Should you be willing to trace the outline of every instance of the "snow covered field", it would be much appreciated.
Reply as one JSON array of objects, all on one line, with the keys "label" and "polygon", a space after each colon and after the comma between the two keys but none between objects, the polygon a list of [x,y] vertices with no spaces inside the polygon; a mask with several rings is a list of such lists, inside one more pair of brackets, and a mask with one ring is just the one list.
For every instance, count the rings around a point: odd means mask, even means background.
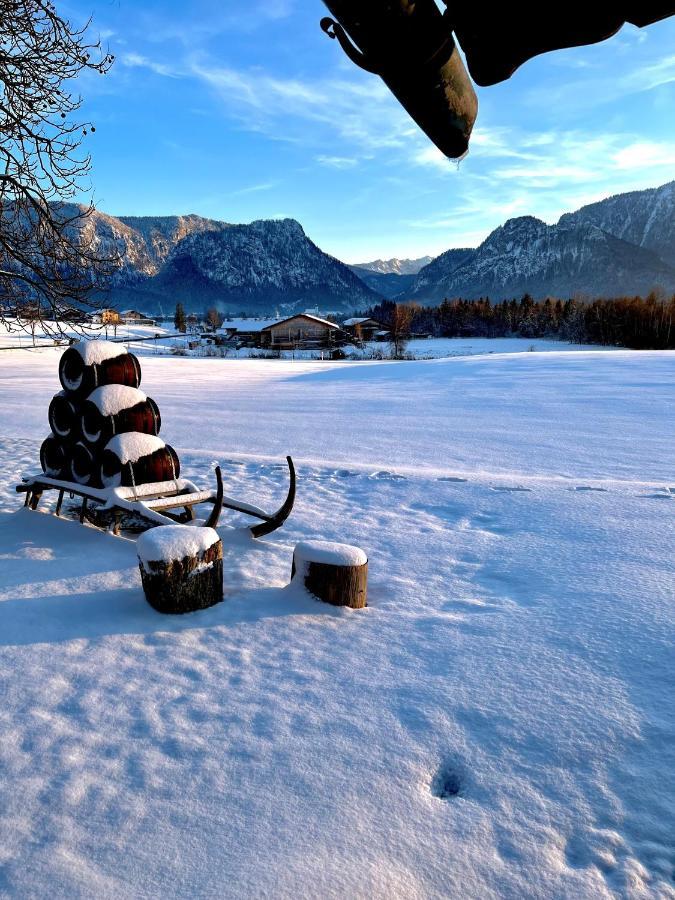
[{"label": "snow covered field", "polygon": [[[587,345],[566,343],[546,338],[513,338],[435,338],[410,340],[406,347],[407,354],[419,359],[440,358],[505,353],[560,351],[586,351],[593,349],[600,351],[612,351],[615,347],[591,347]],[[190,350],[189,345],[197,340],[198,335],[185,335],[175,336],[173,330],[162,326],[119,325],[116,334],[111,327],[107,329],[100,327],[92,332],[92,337],[120,341],[137,356],[167,355],[178,351],[192,357],[199,357],[225,353],[228,360],[261,357],[261,350],[254,348],[216,348],[206,345]],[[359,347],[348,345],[343,349],[347,357],[357,360],[391,352],[387,342],[372,342]],[[0,325],[0,349],[16,347],[32,351],[32,340],[30,335],[20,331],[8,331]],[[304,359],[308,360],[321,359],[321,351],[313,350],[282,351],[279,355],[282,359],[295,360]],[[38,344],[46,345],[53,343],[50,339],[37,337]],[[79,339],[80,334],[72,330],[71,335]],[[155,340],[157,335],[163,336]]]},{"label": "snow covered field", "polygon": [[[284,454],[293,453],[299,471],[299,502],[284,529],[257,543],[224,517],[225,603],[185,617],[161,617],[143,599],[133,542],[22,508],[12,487],[22,473],[35,471],[49,400],[58,388],[56,350],[0,353],[0,675],[4,687],[0,726],[0,896],[73,897],[607,898],[675,897],[675,541],[675,354],[652,352],[523,352],[387,364],[190,359],[144,356],[142,388],[162,409],[163,438],[179,450],[185,475],[209,485],[214,460],[223,464],[227,492],[271,506],[284,493]],[[294,543],[313,537],[355,543],[370,557],[369,608],[361,611],[336,611],[287,586]]]}]

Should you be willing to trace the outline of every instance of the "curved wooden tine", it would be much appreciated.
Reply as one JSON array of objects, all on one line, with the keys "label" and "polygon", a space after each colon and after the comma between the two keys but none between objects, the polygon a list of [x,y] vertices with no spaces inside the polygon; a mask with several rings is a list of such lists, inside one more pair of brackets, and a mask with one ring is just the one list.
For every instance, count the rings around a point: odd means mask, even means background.
[{"label": "curved wooden tine", "polygon": [[212,511],[205,523],[205,527],[215,528],[217,526],[223,505],[223,494],[224,496],[222,474],[220,466],[216,466],[215,471],[217,486],[216,498],[215,499]]},{"label": "curved wooden tine", "polygon": [[290,480],[289,488],[286,499],[280,508],[271,516],[269,520],[250,527],[250,531],[254,538],[260,537],[271,533],[281,527],[290,514],[294,505],[296,493],[296,474],[294,465],[291,456],[286,457],[289,470]]}]

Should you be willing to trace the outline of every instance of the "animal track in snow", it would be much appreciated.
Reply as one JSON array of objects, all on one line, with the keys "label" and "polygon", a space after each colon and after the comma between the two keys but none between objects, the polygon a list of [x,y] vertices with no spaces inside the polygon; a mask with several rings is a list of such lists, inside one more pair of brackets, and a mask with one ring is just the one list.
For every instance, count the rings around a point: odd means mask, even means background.
[{"label": "animal track in snow", "polygon": [[465,478],[456,476],[442,476],[435,479],[439,482],[452,483],[467,483],[469,479]]},{"label": "animal track in snow", "polygon": [[532,489],[530,488],[519,486],[492,486],[491,490],[498,492],[518,493],[519,492],[532,492]]},{"label": "animal track in snow", "polygon": [[573,490],[576,492],[609,492],[606,488],[590,486],[586,485],[576,486]]}]

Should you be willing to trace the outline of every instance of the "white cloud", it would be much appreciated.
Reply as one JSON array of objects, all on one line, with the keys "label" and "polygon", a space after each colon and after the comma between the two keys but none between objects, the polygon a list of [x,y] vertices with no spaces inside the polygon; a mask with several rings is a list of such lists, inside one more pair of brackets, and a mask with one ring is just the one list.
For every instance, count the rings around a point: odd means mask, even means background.
[{"label": "white cloud", "polygon": [[621,79],[621,83],[624,88],[639,91],[649,90],[675,81],[675,53],[645,65]]},{"label": "white cloud", "polygon": [[231,193],[231,196],[239,196],[267,191],[277,187],[279,183],[278,181],[266,181],[241,188]]},{"label": "white cloud", "polygon": [[237,119],[242,128],[261,132],[274,139],[306,142],[308,146],[331,145],[341,141],[353,151],[348,154],[323,153],[325,157],[356,158],[357,154],[405,147],[418,140],[418,130],[394,100],[382,82],[371,76],[356,76],[354,80],[343,78],[318,79],[310,82],[294,78],[282,78],[256,68],[243,70],[193,60],[190,66],[192,74],[210,86],[217,94],[225,110]]},{"label": "white cloud", "polygon": [[614,167],[621,170],[628,170],[667,167],[675,171],[675,143],[661,143],[646,141],[639,141],[626,146],[614,154],[613,159]]},{"label": "white cloud", "polygon": [[335,156],[327,155],[317,155],[315,160],[319,165],[340,170],[351,169],[358,165],[358,160],[352,157]]},{"label": "white cloud", "polygon": [[121,55],[118,61],[121,65],[130,68],[145,68],[161,76],[172,78],[180,78],[183,73],[180,68],[167,65],[163,63],[152,60],[141,54],[134,52],[129,52]]}]

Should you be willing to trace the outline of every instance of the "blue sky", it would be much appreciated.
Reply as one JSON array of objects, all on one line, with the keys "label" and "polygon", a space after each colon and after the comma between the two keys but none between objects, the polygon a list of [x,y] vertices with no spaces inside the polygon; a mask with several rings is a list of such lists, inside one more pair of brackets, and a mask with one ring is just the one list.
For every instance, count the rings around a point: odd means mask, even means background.
[{"label": "blue sky", "polygon": [[77,23],[93,14],[93,24],[117,59],[109,75],[81,79],[86,111],[98,130],[86,142],[92,154],[95,200],[100,209],[116,215],[195,213],[232,222],[287,216],[299,219],[308,235],[323,249],[347,261],[438,253],[450,247],[474,246],[508,217],[530,213],[552,223],[564,212],[613,193],[658,185],[675,177],[675,18],[641,30],[629,26],[605,43],[545,55],[528,62],[506,84],[478,90],[480,110],[469,155],[459,164],[446,160],[405,115],[377,77],[358,70],[319,29],[319,18],[327,12],[320,0],[251,0],[247,3],[162,0],[71,0],[58,6]]}]

